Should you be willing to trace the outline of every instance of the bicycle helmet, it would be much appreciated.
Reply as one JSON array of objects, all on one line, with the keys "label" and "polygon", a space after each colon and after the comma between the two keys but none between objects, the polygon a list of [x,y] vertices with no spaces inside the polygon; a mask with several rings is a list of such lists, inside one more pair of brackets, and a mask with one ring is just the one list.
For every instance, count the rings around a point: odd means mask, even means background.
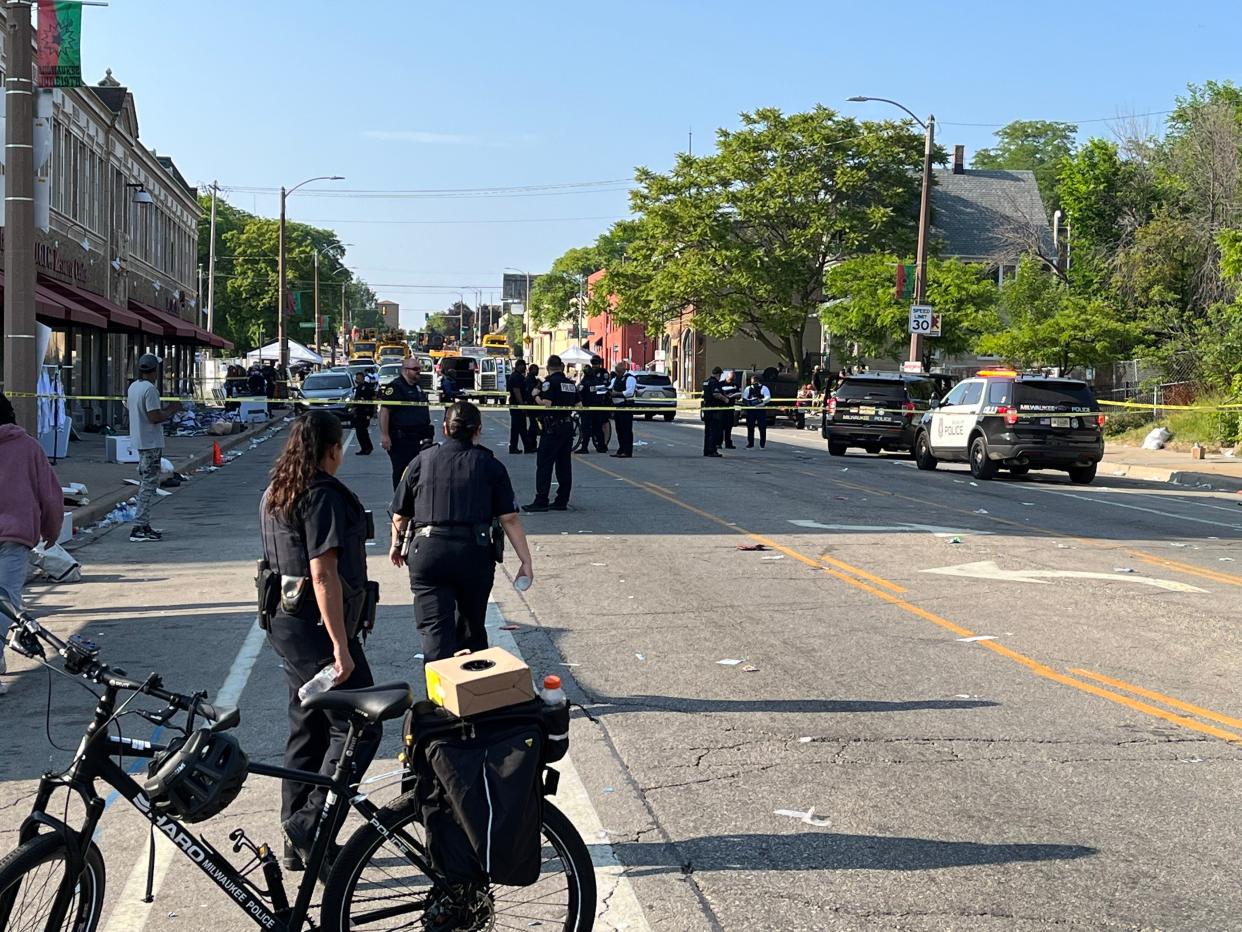
[{"label": "bicycle helmet", "polygon": [[248,759],[235,737],[227,733],[214,733],[204,728],[196,731],[187,738],[175,740],[165,752],[151,761],[144,787],[154,812],[192,823],[208,819],[226,808],[239,794],[248,771]]}]

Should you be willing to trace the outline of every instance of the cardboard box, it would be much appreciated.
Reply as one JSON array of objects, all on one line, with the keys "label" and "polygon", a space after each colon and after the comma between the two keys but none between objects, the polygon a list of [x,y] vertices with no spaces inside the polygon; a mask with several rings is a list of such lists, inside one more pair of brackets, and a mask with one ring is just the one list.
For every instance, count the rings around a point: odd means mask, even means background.
[{"label": "cardboard box", "polygon": [[464,717],[532,700],[535,696],[530,670],[521,660],[501,648],[493,647],[485,650],[427,663],[425,667],[427,694],[430,700],[460,717]]}]

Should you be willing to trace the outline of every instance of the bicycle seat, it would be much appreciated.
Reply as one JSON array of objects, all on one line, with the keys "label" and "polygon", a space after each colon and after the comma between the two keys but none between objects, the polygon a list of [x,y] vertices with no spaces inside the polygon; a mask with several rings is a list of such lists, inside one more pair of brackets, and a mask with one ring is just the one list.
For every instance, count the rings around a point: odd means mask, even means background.
[{"label": "bicycle seat", "polygon": [[398,682],[358,689],[331,689],[308,698],[301,703],[304,709],[336,710],[355,713],[373,724],[397,717],[410,708],[414,702],[413,691],[408,683]]}]

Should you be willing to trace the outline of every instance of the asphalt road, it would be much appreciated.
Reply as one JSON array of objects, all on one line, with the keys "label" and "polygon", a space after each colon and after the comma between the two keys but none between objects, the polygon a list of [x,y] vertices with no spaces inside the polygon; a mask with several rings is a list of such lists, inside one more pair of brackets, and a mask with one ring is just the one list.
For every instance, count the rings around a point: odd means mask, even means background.
[{"label": "asphalt road", "polygon": [[[703,460],[698,424],[689,421],[638,423],[636,458],[576,457],[572,511],[526,518],[536,553],[536,585],[520,596],[500,578],[495,595],[524,655],[537,672],[559,672],[584,710],[574,721],[571,758],[593,809],[577,812],[598,860],[622,863],[629,886],[605,897],[601,928],[966,930],[1105,929],[1224,930],[1242,927],[1233,825],[1242,790],[1242,653],[1233,632],[1241,575],[1242,497],[1102,478],[1084,488],[1055,473],[976,484],[962,466],[921,474],[899,456],[829,458],[816,433],[774,429],[766,451],[739,449],[721,460]],[[34,587],[31,605],[61,635],[84,629],[131,675],[160,670],[172,688],[237,691],[244,718],[238,733],[251,757],[278,761],[284,736],[284,680],[271,649],[251,639],[257,499],[278,439],[162,502],[156,520],[169,534],[164,545],[132,544],[116,531],[79,550],[87,576],[76,586]],[[142,819],[121,801],[106,812],[99,837],[110,871],[104,929],[245,929],[250,923],[185,861],[168,859],[154,907],[140,904],[145,857]],[[45,733],[46,675],[17,658],[1,710],[9,753],[0,759],[0,848],[10,846],[38,772],[70,756],[49,746]],[[404,577],[384,563],[381,543],[371,561],[385,597],[371,654],[378,678],[422,679]],[[218,848],[237,824],[258,840],[277,839],[277,787],[255,777],[231,809],[201,826]],[[61,746],[72,747],[91,708],[90,697],[62,679],[53,684],[50,733]],[[380,516],[386,509],[387,459],[349,456],[342,476]],[[486,439],[506,464],[524,501],[532,495],[534,457],[504,454],[507,417],[491,414]],[[393,726],[373,773],[396,753]],[[632,891],[643,915],[622,907]]]}]

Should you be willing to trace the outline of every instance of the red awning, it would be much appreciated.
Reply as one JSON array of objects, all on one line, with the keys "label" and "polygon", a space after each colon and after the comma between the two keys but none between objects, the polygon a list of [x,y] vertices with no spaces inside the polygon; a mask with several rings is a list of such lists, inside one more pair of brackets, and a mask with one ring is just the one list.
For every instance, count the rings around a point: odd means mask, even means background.
[{"label": "red awning", "polygon": [[[35,302],[36,306],[36,318],[42,320],[46,323],[75,324],[103,329],[107,327],[107,321],[103,316],[75,302],[65,299],[36,284]],[[4,274],[0,271],[0,295],[4,286]]]},{"label": "red awning", "polygon": [[193,339],[196,335],[196,327],[191,323],[173,315],[137,301],[130,299],[129,304],[130,309],[148,317],[163,325],[166,335],[189,339]]},{"label": "red awning", "polygon": [[147,332],[154,334],[163,334],[163,328],[151,321],[143,318],[117,305],[106,298],[54,279],[42,278],[38,287],[48,292],[67,305],[72,302],[106,317],[109,324],[114,329],[124,329]]}]

